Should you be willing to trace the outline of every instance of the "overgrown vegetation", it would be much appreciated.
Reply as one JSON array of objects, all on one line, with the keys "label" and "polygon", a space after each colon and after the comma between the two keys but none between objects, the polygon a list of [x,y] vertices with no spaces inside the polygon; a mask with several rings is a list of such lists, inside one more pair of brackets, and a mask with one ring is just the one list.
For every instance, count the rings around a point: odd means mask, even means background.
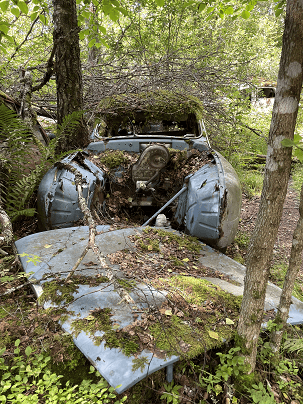
[{"label": "overgrown vegetation", "polygon": [[74,113],[67,117],[56,133],[56,137],[50,141],[47,146],[42,144],[30,131],[23,121],[18,117],[16,113],[3,104],[0,104],[0,144],[4,145],[3,149],[0,153],[0,164],[2,175],[0,183],[0,196],[3,202],[4,206],[12,221],[16,220],[21,216],[34,216],[36,212],[34,205],[29,203],[41,180],[48,169],[56,162],[71,152],[59,154],[56,154],[56,148],[59,140],[65,137],[65,132],[67,128],[70,130],[76,125],[81,114]]},{"label": "overgrown vegetation", "polygon": [[[39,403],[126,402],[131,404],[186,403],[253,403],[302,403],[302,367],[303,335],[301,327],[289,327],[284,337],[283,349],[278,361],[272,355],[266,330],[259,342],[259,356],[255,373],[249,377],[241,355],[241,342],[232,339],[222,344],[221,335],[217,327],[218,306],[223,305],[225,328],[233,328],[238,304],[227,312],[222,300],[208,301],[210,287],[215,296],[219,290],[185,274],[207,274],[195,259],[195,243],[184,245],[179,239],[146,230],[145,238],[136,240],[140,253],[145,257],[158,253],[163,253],[158,269],[161,275],[154,282],[170,290],[173,307],[162,307],[161,320],[172,335],[183,332],[181,341],[172,340],[188,358],[175,365],[174,383],[166,383],[164,371],[157,372],[136,385],[118,399],[105,381],[93,372],[85,358],[74,346],[70,337],[61,332],[57,322],[64,313],[54,308],[45,311],[38,307],[36,300],[26,283],[28,279],[24,274],[16,272],[13,256],[3,256],[0,260],[1,285],[0,332],[3,337],[0,342],[0,401],[12,403]],[[270,113],[250,110],[250,103],[243,100],[241,93],[234,89],[235,84],[253,75],[257,85],[261,76],[276,78],[277,54],[280,50],[282,19],[273,24],[272,12],[276,5],[259,3],[258,15],[251,18],[244,27],[241,19],[231,22],[225,18],[208,21],[203,14],[203,7],[190,6],[185,10],[182,3],[169,2],[158,9],[152,4],[123,5],[132,12],[119,22],[121,31],[103,16],[102,39],[94,38],[98,30],[96,20],[81,14],[80,22],[85,20],[85,29],[79,37],[90,42],[83,45],[83,55],[95,53],[103,61],[99,68],[90,63],[86,71],[86,105],[90,111],[99,101],[99,97],[117,92],[123,94],[130,88],[135,93],[151,84],[154,88],[179,86],[204,95],[206,108],[198,111],[205,113],[207,128],[211,136],[211,144],[223,153],[237,170],[245,194],[250,198],[261,192]],[[1,196],[12,219],[16,221],[24,215],[34,215],[34,204],[29,202],[44,172],[59,156],[55,156],[56,140],[47,147],[41,147],[21,123],[7,121],[8,115],[2,117],[0,108],[0,136],[7,140],[10,155],[2,154],[0,163],[4,168],[4,185]],[[37,14],[27,18],[27,4],[20,0],[10,8],[17,24],[12,24],[6,13],[8,2],[1,2],[4,22],[1,26],[1,49],[9,48],[8,56],[2,56],[2,72],[7,73],[1,85],[8,89],[16,84],[19,65],[32,68],[36,83],[41,79],[50,44],[48,32],[41,26],[42,35],[36,35],[34,23]],[[85,329],[89,334],[100,328],[108,333],[107,344],[126,350],[126,354],[137,353],[138,337],[126,345],[126,335],[113,330],[109,314],[106,310],[92,313],[81,323],[75,323],[75,332]],[[48,293],[43,297],[60,303],[71,301],[76,286],[70,283],[66,289],[59,281],[53,281],[44,289]],[[193,339],[186,340],[194,328],[182,322],[187,315],[193,320],[197,332],[202,326],[201,306],[212,327],[208,332],[208,338],[213,344],[203,346]],[[244,264],[250,235],[240,230],[231,248],[233,257]],[[14,30],[20,20],[23,25],[20,35],[33,24],[34,34],[29,45],[23,43],[23,36],[15,40],[7,34],[10,25]],[[39,149],[41,162],[24,176],[22,172],[29,159],[27,154],[35,143]],[[271,280],[281,287],[287,266],[284,261],[275,264],[271,271]],[[146,318],[146,322],[153,321],[153,337],[157,337],[160,349],[170,350],[159,322]],[[50,112],[54,104],[54,86],[51,80],[47,89],[42,89],[36,100],[47,100]],[[178,303],[173,294],[176,290],[183,303],[197,304],[198,308],[190,313],[174,310]],[[293,171],[294,185],[299,188],[303,179],[302,168],[297,164]],[[137,268],[139,264],[129,251],[124,251],[121,260]],[[125,163],[124,156],[116,155],[110,159],[109,170]],[[133,361],[133,370],[142,369],[149,364],[144,358]],[[303,300],[301,279],[297,279],[294,294]],[[45,8],[37,24],[46,24],[51,12]],[[175,254],[165,255],[162,248],[165,243],[173,244]],[[120,281],[126,289],[136,288],[136,284],[127,281]],[[38,51],[34,58],[28,58],[29,46]],[[120,100],[124,107],[134,102],[121,96]],[[134,117],[131,113],[127,118],[130,128]],[[162,93],[165,108],[171,105]],[[86,29],[87,25],[94,24],[94,30]],[[15,291],[6,295],[2,294],[18,287]],[[206,6],[206,12],[211,16],[212,11]],[[244,19],[251,12],[244,10]],[[178,153],[175,160],[185,157]],[[127,71],[124,66],[136,66]],[[102,49],[107,40],[108,50]],[[2,121],[8,130],[3,132]],[[179,98],[173,103],[177,109]],[[87,13],[85,5],[80,12]],[[135,107],[143,107],[138,101]],[[198,105],[193,98],[194,107]]]}]

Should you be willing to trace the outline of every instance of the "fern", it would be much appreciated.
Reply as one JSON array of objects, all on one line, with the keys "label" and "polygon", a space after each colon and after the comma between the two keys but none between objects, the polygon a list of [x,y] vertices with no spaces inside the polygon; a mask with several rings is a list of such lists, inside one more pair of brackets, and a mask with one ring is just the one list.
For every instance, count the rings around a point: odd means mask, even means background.
[{"label": "fern", "polygon": [[303,339],[286,339],[283,346],[285,350],[289,351],[290,352],[296,352],[298,353],[303,350]]},{"label": "fern", "polygon": [[[82,112],[75,112],[65,118],[62,124],[58,129],[55,139],[51,140],[48,146],[44,146],[29,130],[22,120],[12,111],[2,104],[0,107],[0,144],[6,144],[5,153],[0,151],[0,163],[5,174],[3,181],[0,185],[1,196],[5,203],[6,210],[12,221],[16,220],[19,216],[33,216],[35,213],[35,209],[31,207],[26,207],[29,201],[34,192],[38,187],[40,182],[44,175],[51,165],[73,151],[64,152],[57,156],[55,151],[59,141],[63,139],[66,141],[77,125],[80,118],[83,114]],[[23,174],[22,170],[28,162],[28,154],[31,149],[33,143],[37,146],[41,154],[40,163],[28,174]],[[69,134],[66,134],[67,129]]]}]

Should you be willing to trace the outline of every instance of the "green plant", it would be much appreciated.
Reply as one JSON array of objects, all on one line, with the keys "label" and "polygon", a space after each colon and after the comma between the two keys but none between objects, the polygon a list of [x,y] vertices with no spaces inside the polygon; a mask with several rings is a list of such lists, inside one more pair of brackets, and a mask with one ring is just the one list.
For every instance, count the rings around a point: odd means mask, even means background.
[{"label": "green plant", "polygon": [[292,375],[296,376],[298,373],[299,369],[295,361],[290,360],[286,358],[284,359],[279,361],[279,362],[275,368],[275,371],[278,377],[276,379],[280,389],[282,391],[287,388],[287,391],[294,390],[299,387],[300,387],[300,384],[296,383],[292,380],[290,380],[282,377],[280,376],[284,374],[287,375]]},{"label": "green plant", "polygon": [[[106,381],[101,378],[98,383],[94,383],[90,380],[83,380],[80,385],[72,385],[68,380],[64,386],[60,380],[63,376],[52,372],[49,365],[50,361],[50,357],[42,354],[35,354],[30,346],[27,346],[23,356],[19,347],[21,341],[16,339],[14,354],[10,364],[7,364],[3,358],[6,348],[0,349],[0,373],[1,377],[0,386],[0,403],[18,404],[22,403],[37,404],[41,402],[39,398],[43,397],[44,403],[49,404],[64,403],[68,404],[87,403],[98,403],[103,404],[111,402],[116,398],[113,387],[109,387]],[[119,400],[115,401],[115,404],[122,404],[127,398],[126,396]],[[90,374],[96,373],[99,378],[100,374],[99,375],[91,365]]]},{"label": "green plant", "polygon": [[283,348],[288,351],[291,352],[295,352],[300,353],[303,349],[303,339],[301,338],[297,338],[291,339],[293,338],[287,338],[284,343]]},{"label": "green plant", "polygon": [[168,402],[166,403],[178,404],[180,401],[179,396],[179,392],[178,390],[183,386],[178,385],[174,385],[174,383],[172,382],[168,384],[164,384],[164,387],[166,391],[161,395],[160,399],[164,399]]},{"label": "green plant", "polygon": [[245,358],[239,355],[240,347],[236,347],[230,349],[226,354],[219,352],[216,353],[220,358],[220,363],[217,367],[214,375],[204,370],[199,376],[199,381],[202,386],[205,387],[208,393],[212,391],[217,394],[218,393],[218,389],[217,385],[223,381],[227,381],[231,376],[237,377],[245,373],[247,369],[247,365],[244,364]]},{"label": "green plant", "polygon": [[38,262],[43,262],[39,259],[42,258],[37,255],[31,254],[23,253],[21,254],[17,254],[21,257],[26,257],[28,258],[26,262],[28,263],[31,262],[36,266]]},{"label": "green plant", "polygon": [[250,238],[249,235],[243,232],[238,232],[235,238],[234,243],[239,244],[237,245],[241,248],[247,248],[249,243]]},{"label": "green plant", "polygon": [[[24,122],[14,112],[1,103],[0,108],[0,142],[6,144],[6,152],[0,154],[0,162],[3,168],[4,176],[1,195],[5,203],[5,209],[13,222],[20,216],[33,216],[36,209],[26,206],[48,168],[57,161],[61,159],[70,152],[57,155],[55,151],[59,140],[66,136],[65,133],[68,128],[69,134],[77,124],[81,113],[75,112],[64,118],[62,125],[58,128],[55,139],[51,140],[48,146],[43,145],[30,131]],[[40,153],[39,162],[27,175],[24,170],[28,165],[31,155],[33,144],[37,147]]]},{"label": "green plant", "polygon": [[258,385],[254,384],[253,384],[251,389],[248,390],[249,393],[251,398],[253,399],[253,403],[268,404],[274,404],[277,402],[276,401],[273,394],[270,390],[269,386],[267,386],[268,392],[265,388],[261,382],[260,381]]}]

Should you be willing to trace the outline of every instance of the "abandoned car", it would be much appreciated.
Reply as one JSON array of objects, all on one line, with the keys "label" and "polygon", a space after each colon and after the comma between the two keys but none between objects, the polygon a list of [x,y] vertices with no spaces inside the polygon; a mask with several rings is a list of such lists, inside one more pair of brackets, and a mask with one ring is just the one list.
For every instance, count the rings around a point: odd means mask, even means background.
[{"label": "abandoned car", "polygon": [[[99,224],[111,224],[117,221],[126,226],[152,225],[154,220],[160,213],[165,214],[162,225],[170,224],[174,228],[196,237],[217,248],[223,249],[234,240],[240,215],[241,201],[241,190],[237,174],[226,159],[210,147],[203,121],[203,107],[198,99],[183,94],[157,90],[149,93],[131,94],[104,99],[100,104],[97,113],[100,123],[95,128],[92,141],[84,152],[77,152],[66,157],[62,162],[77,168],[85,179],[83,194],[89,207],[95,211],[95,216],[101,220]],[[74,180],[74,174],[61,164],[51,168],[43,178],[38,191],[38,209],[40,230],[48,230],[79,225],[83,216],[78,203],[78,194]]]}]

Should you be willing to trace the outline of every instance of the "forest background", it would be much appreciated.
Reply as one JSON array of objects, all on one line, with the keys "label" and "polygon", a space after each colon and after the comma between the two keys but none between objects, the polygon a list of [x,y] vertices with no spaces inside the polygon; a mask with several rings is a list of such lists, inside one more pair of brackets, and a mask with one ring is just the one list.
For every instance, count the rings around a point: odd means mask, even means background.
[{"label": "forest background", "polygon": [[[77,4],[83,84],[83,108],[90,132],[96,123],[94,113],[100,100],[106,96],[128,92],[136,92],[158,88],[181,89],[202,99],[205,109],[205,123],[212,146],[224,154],[237,170],[241,180],[244,193],[251,198],[262,189],[263,157],[266,153],[271,113],[268,109],[254,109],[242,89],[276,84],[284,24],[284,4],[266,2],[226,5],[222,10],[222,5],[191,2],[182,3],[177,1],[165,2],[159,1],[142,3],[103,2],[101,7],[98,2]],[[25,72],[30,72],[33,79],[31,104],[38,114],[57,118],[57,100],[53,61],[54,57],[52,20],[53,16],[53,6],[36,1],[32,3],[1,1],[0,5],[1,13],[1,92],[24,104]],[[20,224],[22,206],[10,208],[16,230]],[[295,184],[300,183],[302,177],[300,164],[296,164],[293,175]],[[247,237],[240,233],[235,243],[247,245]],[[35,179],[31,178],[32,192],[44,170],[40,170]],[[302,116],[300,108],[297,123],[297,133],[301,132]],[[264,389],[257,385],[264,398],[268,394],[268,386],[265,382]],[[182,395],[176,388],[173,395],[164,396],[161,400]],[[214,386],[214,392],[206,388],[208,396],[219,394]],[[12,344],[12,336],[8,336],[7,343]],[[280,388],[278,395],[286,400]],[[12,279],[3,281],[11,286]],[[220,386],[220,382],[208,385]],[[174,387],[167,386],[168,393]],[[223,379],[222,388],[226,387]],[[234,401],[241,398],[234,396]]]}]

